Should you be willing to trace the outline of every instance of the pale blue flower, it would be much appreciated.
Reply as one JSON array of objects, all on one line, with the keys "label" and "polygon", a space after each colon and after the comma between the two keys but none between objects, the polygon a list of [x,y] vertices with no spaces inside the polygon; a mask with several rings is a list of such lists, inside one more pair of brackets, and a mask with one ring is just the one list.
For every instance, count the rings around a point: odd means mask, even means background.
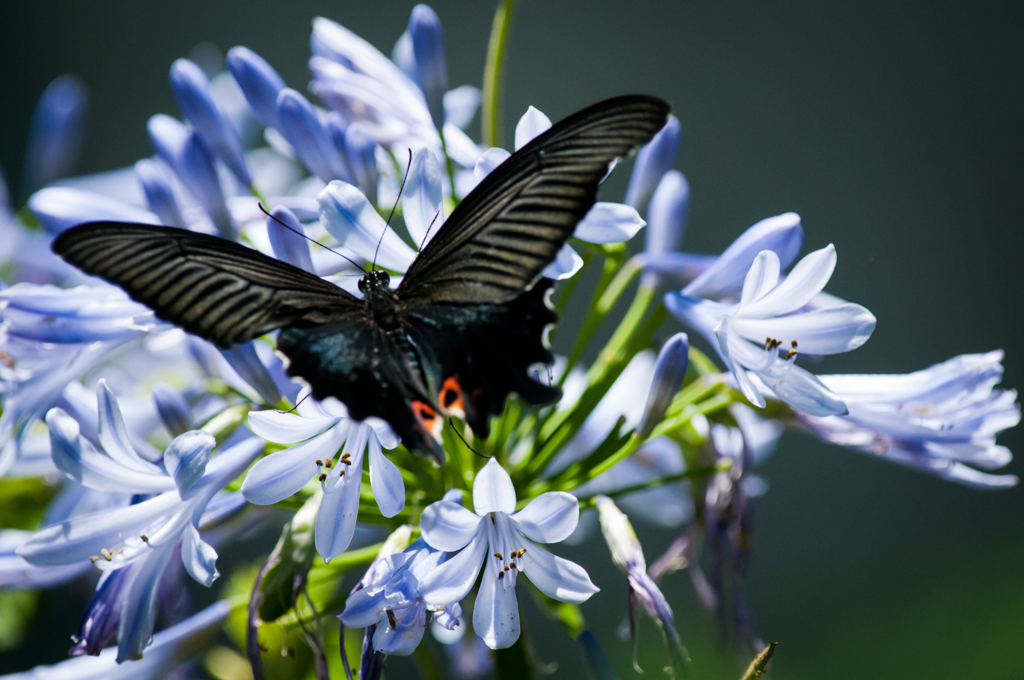
[{"label": "pale blue flower", "polygon": [[314,55],[309,64],[314,79],[310,89],[349,123],[360,122],[375,141],[386,148],[396,144],[414,148],[425,145],[441,156],[441,144],[438,126],[442,115],[445,146],[451,159],[464,168],[472,168],[480,154],[480,150],[461,129],[470,122],[479,103],[479,90],[466,86],[444,93],[439,111],[437,94],[444,89],[447,79],[443,58],[443,49],[439,44],[440,24],[431,20],[432,10],[419,5],[410,21],[410,29],[416,28],[420,48],[415,47],[411,30],[406,32],[396,45],[395,54],[402,63],[397,65],[364,40],[338,24],[323,18],[314,19],[311,44]]},{"label": "pale blue flower", "polygon": [[819,375],[820,380],[847,404],[850,413],[845,416],[815,417],[800,413],[795,414],[806,429],[826,441],[859,450],[948,480],[983,489],[1009,488],[1019,483],[1015,475],[996,475],[985,471],[1004,467],[1013,457],[1008,449],[995,443],[996,435],[1003,430],[1017,425],[1020,419],[1020,407],[1016,400],[1016,391],[993,389],[1002,377],[1002,350],[984,354],[962,355],[914,373],[899,375]]},{"label": "pale blue flower", "polygon": [[47,86],[37,104],[31,121],[21,183],[21,195],[23,200],[40,188],[53,181],[69,174],[77,163],[84,142],[89,101],[88,91],[84,83],[75,76],[66,74],[57,77]]},{"label": "pale blue flower", "polygon": [[[639,256],[639,262],[648,267],[642,278],[645,285],[656,285],[661,278],[657,270],[649,264],[668,258],[670,271],[676,276],[685,276],[685,269],[694,265],[694,259],[703,257],[691,255],[689,261],[680,261],[682,253],[675,253],[681,245],[687,227],[689,211],[689,185],[683,174],[675,170],[669,170],[662,178],[653,194],[647,213],[647,221],[645,251]],[[712,260],[705,259],[696,261],[697,266],[707,267]],[[694,275],[689,276],[686,280],[692,279]]]},{"label": "pale blue flower", "polygon": [[274,254],[276,258],[312,273],[315,273],[308,242],[303,236],[304,228],[293,212],[285,206],[278,206],[272,209],[266,222],[267,231]]},{"label": "pale blue flower", "polygon": [[203,70],[193,62],[187,59],[178,59],[172,65],[170,72],[170,80],[176,101],[185,117],[194,128],[197,134],[210,151],[219,157],[245,187],[253,184],[246,162],[241,140],[231,122],[218,108],[211,92],[210,82]]},{"label": "pale blue flower", "polygon": [[[156,214],[115,198],[111,198],[95,192],[71,187],[59,186],[52,186],[39,190],[28,199],[28,207],[46,230],[52,234],[57,234],[73,226],[91,221],[127,221],[151,224],[159,224],[161,220]],[[48,257],[56,257],[48,252]]]},{"label": "pale blue flower", "polygon": [[216,551],[199,537],[199,521],[211,499],[231,480],[238,476],[262,451],[263,442],[257,439],[246,439],[211,459],[214,438],[204,431],[190,431],[174,439],[164,453],[162,467],[141,458],[129,440],[117,402],[102,380],[98,386],[100,451],[79,434],[79,424],[58,407],[47,413],[54,461],[58,468],[77,482],[94,489],[122,493],[149,494],[153,497],[125,508],[72,518],[39,531],[16,552],[31,563],[43,566],[71,565],[90,559],[104,572],[135,565],[117,598],[120,602],[118,621],[119,661],[139,658],[151,639],[160,579],[180,540],[182,564],[193,578],[208,587],[217,578]]},{"label": "pale blue flower", "polygon": [[344,405],[332,397],[320,403],[308,398],[300,400],[295,413],[269,410],[250,412],[249,427],[259,436],[268,441],[297,445],[274,453],[256,463],[248,473],[242,487],[245,498],[256,505],[269,505],[290,497],[313,479],[318,478],[324,494],[317,514],[315,540],[316,550],[328,562],[347,549],[354,535],[358,513],[364,454],[369,451],[371,488],[384,517],[394,517],[405,506],[405,488],[399,469],[382,453],[382,447],[392,449],[399,445],[399,439],[384,421],[373,417],[361,422],[350,419]]},{"label": "pale blue flower", "polygon": [[425,629],[427,612],[431,612],[435,622],[447,629],[456,628],[461,611],[460,605],[434,606],[422,599],[421,586],[423,578],[449,558],[449,553],[432,549],[421,537],[403,552],[391,555],[375,563],[364,578],[364,587],[349,596],[340,618],[346,627],[353,628],[376,626],[373,636],[373,647],[376,652],[386,654],[407,655],[413,652],[422,638]]},{"label": "pale blue flower", "polygon": [[493,649],[510,647],[520,636],[519,612],[514,588],[518,572],[522,571],[538,589],[554,599],[575,604],[585,601],[598,590],[582,567],[542,549],[534,542],[547,543],[562,541],[574,531],[579,517],[579,504],[575,497],[565,492],[549,492],[536,497],[521,512],[515,512],[516,494],[508,473],[492,458],[476,475],[473,492],[475,514],[460,505],[444,500],[433,503],[422,512],[421,523],[424,539],[433,549],[451,552],[461,550],[426,576],[421,585],[423,600],[438,605],[451,605],[460,601],[473,586],[482,567],[486,565],[474,606],[474,631]]},{"label": "pale blue flower", "polygon": [[212,644],[231,610],[231,604],[226,601],[220,601],[181,622],[155,634],[144,658],[123,663],[117,659],[117,650],[109,647],[97,656],[78,656],[50,666],[38,666],[29,671],[0,676],[0,680],[154,680],[167,677],[174,668],[205,650]]},{"label": "pale blue flower", "polygon": [[798,353],[831,354],[849,351],[858,347],[867,340],[875,326],[875,318],[867,309],[849,302],[811,311],[801,311],[822,289],[829,279],[836,264],[835,248],[830,245],[804,257],[784,279],[780,279],[780,258],[773,250],[760,251],[747,272],[739,303],[731,305],[690,297],[684,293],[668,293],[664,301],[670,312],[703,334],[715,348],[731,372],[744,396],[753,404],[764,408],[765,399],[747,371],[756,376],[777,396],[805,414],[822,416],[846,413],[845,404],[813,375],[795,364]]},{"label": "pale blue flower", "polygon": [[169,384],[162,382],[156,382],[151,389],[152,396],[162,423],[172,436],[177,436],[191,430],[195,417],[191,407],[182,393]]}]

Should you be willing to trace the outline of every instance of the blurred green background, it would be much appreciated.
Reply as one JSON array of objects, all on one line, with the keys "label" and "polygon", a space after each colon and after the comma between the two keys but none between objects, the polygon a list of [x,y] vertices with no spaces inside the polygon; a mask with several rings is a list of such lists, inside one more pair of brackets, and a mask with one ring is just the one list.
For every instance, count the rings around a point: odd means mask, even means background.
[{"label": "blurred green background", "polygon": [[[629,92],[653,93],[671,101],[684,129],[678,166],[692,183],[692,204],[686,250],[716,254],[756,220],[792,209],[804,217],[805,253],[833,242],[840,261],[828,291],[871,308],[879,322],[868,345],[820,364],[819,372],[909,372],[966,352],[1006,349],[1004,386],[1019,386],[1024,376],[1020,282],[1024,219],[1024,4],[1017,2],[580,2],[523,0],[517,6],[511,34],[504,113],[506,141],[517,118],[532,103],[556,120],[598,99]],[[771,673],[778,680],[869,678],[1024,678],[1024,498],[1020,490],[990,494],[972,491],[788,432],[775,455],[760,470],[772,487],[756,504],[756,545],[746,587],[766,639],[781,642]],[[178,114],[166,78],[171,62],[205,40],[220,48],[244,44],[266,57],[292,87],[305,87],[310,19],[319,14],[337,20],[389,54],[413,2],[265,2],[8,2],[0,51],[0,166],[16,188],[32,106],[47,83],[59,73],[76,72],[92,90],[92,116],[82,173],[121,167],[151,153],[144,123],[155,112]],[[602,545],[595,543],[562,552],[584,564],[603,591],[582,609],[621,677],[633,677],[628,646],[613,634],[625,611],[626,589]],[[664,584],[692,658],[693,680],[737,678],[743,667],[696,603],[684,572]],[[444,23],[451,85],[480,84],[493,7],[490,2],[432,2]],[[66,589],[46,594],[24,646],[0,654],[0,670],[11,671],[60,660],[85,599]],[[539,659],[561,663],[554,677],[584,677],[578,655],[561,633],[528,612]],[[656,628],[647,621],[641,651],[648,677],[660,677],[661,643]],[[655,559],[675,535],[639,527],[649,561]],[[610,179],[603,196],[620,200],[627,174]],[[1013,429],[999,440],[1020,454],[1022,435]],[[272,539],[237,556],[269,550]],[[395,660],[392,678],[411,667]],[[1020,457],[1007,471],[1024,473]],[[470,133],[479,140],[479,118]]]}]

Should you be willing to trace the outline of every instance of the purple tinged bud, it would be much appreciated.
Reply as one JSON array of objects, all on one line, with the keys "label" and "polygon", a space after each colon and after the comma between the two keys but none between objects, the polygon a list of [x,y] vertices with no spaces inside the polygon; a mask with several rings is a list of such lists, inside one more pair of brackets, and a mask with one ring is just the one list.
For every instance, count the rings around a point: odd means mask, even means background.
[{"label": "purple tinged bud", "polygon": [[678,333],[668,340],[662,348],[657,358],[647,403],[642,417],[636,431],[636,437],[647,438],[662,419],[682,385],[688,368],[688,357],[689,351],[688,336],[684,333]]},{"label": "purple tinged bud", "polygon": [[606,656],[601,649],[594,635],[589,630],[585,630],[576,638],[590,676],[596,680],[619,680]]},{"label": "purple tinged bud", "polygon": [[228,68],[255,114],[264,126],[276,129],[279,125],[277,114],[277,99],[280,92],[286,87],[284,81],[273,68],[264,59],[248,48],[240,46],[229,49],[226,60]]},{"label": "purple tinged bud", "polygon": [[178,390],[164,382],[156,382],[152,388],[152,396],[161,421],[172,437],[176,437],[192,429],[194,418],[192,410],[182,394]]},{"label": "purple tinged bud", "polygon": [[341,160],[341,166],[342,170],[345,174],[344,181],[352,183],[352,175],[347,164],[345,138],[347,130],[349,126],[347,120],[339,113],[335,111],[330,111],[324,117],[324,124],[328,132],[336,150]]},{"label": "purple tinged bud", "polygon": [[638,152],[624,202],[643,214],[647,205],[666,172],[672,167],[679,149],[681,134],[681,124],[675,116],[671,115],[662,130]]},{"label": "purple tinged bud", "polygon": [[253,184],[247,166],[240,138],[227,117],[218,109],[211,94],[209,79],[198,65],[187,59],[178,59],[172,65],[170,72],[170,80],[175,97],[181,110],[207,148],[221,159],[245,187]]},{"label": "purple tinged bud", "polygon": [[411,39],[415,60],[417,80],[425,96],[432,120],[437,129],[442,130],[444,123],[444,110],[443,99],[448,87],[443,33],[440,20],[435,12],[427,5],[421,4],[414,7],[409,20],[408,31]]},{"label": "purple tinged bud", "polygon": [[80,156],[85,136],[89,101],[88,89],[78,77],[66,74],[57,77],[47,86],[37,104],[31,121],[20,191],[23,199],[50,182],[71,174]]},{"label": "purple tinged bud", "polygon": [[377,190],[379,177],[376,158],[376,142],[358,125],[347,128],[345,135],[345,153],[356,182],[373,206],[377,204]]},{"label": "purple tinged bud", "polygon": [[315,274],[308,243],[304,235],[304,227],[291,210],[283,206],[277,206],[271,212],[271,216],[267,218],[267,231],[274,254],[278,259]]},{"label": "purple tinged bud", "polygon": [[98,656],[102,650],[115,639],[118,629],[122,602],[121,593],[124,587],[130,580],[131,571],[128,567],[106,572],[89,602],[82,616],[78,630],[72,637],[74,644],[69,651],[69,656],[78,656],[83,654]]},{"label": "purple tinged bud", "polygon": [[299,157],[312,173],[328,183],[336,179],[347,180],[348,175],[328,129],[322,121],[313,105],[303,96],[293,89],[285,88],[280,93],[277,100],[277,113],[279,121],[279,131],[293,147]]},{"label": "purple tinged bud", "polygon": [[143,191],[149,210],[157,215],[163,225],[181,228],[187,228],[176,199],[170,179],[161,164],[149,159],[142,159],[135,164],[135,175],[138,182]]},{"label": "purple tinged bud", "polygon": [[206,147],[192,129],[170,116],[158,114],[150,118],[147,127],[151,141],[158,155],[175,173],[204,208],[223,238],[234,238],[235,226],[226,204],[224,195],[213,160]]}]

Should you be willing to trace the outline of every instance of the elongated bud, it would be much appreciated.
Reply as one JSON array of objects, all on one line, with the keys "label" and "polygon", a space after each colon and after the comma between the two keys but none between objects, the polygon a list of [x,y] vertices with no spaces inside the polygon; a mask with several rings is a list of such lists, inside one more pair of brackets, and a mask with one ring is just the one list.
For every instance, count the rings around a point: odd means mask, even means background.
[{"label": "elongated bud", "polygon": [[279,205],[271,211],[271,216],[267,218],[267,230],[271,245],[275,255],[278,259],[315,274],[307,240],[303,237],[304,227],[291,210],[284,206]]},{"label": "elongated bud", "polygon": [[444,123],[444,112],[443,97],[448,88],[443,32],[438,16],[428,5],[421,4],[414,7],[409,20],[408,31],[411,38],[415,60],[417,80],[425,96],[432,120],[437,129],[442,130]]},{"label": "elongated bud", "polygon": [[647,438],[664,416],[674,397],[681,387],[687,371],[689,350],[688,337],[685,333],[678,333],[668,340],[662,348],[656,361],[652,382],[645,410],[636,431],[636,437]]},{"label": "elongated bud", "polygon": [[38,102],[32,116],[21,184],[22,200],[51,181],[70,175],[80,158],[86,130],[89,101],[88,89],[78,77],[66,74],[57,77],[45,89]]},{"label": "elongated bud", "polygon": [[241,141],[236,131],[226,116],[217,108],[210,90],[210,82],[206,75],[198,65],[187,59],[178,59],[172,65],[170,72],[170,80],[175,97],[181,111],[194,128],[199,137],[209,150],[219,157],[245,187],[253,183],[247,166]]},{"label": "elongated bud", "polygon": [[306,98],[293,89],[285,88],[279,94],[276,105],[280,132],[293,147],[298,156],[314,175],[328,183],[336,179],[348,181],[348,175],[328,129],[321,120],[316,110]]},{"label": "elongated bud", "polygon": [[287,86],[275,70],[264,59],[248,48],[241,46],[235,46],[228,51],[226,62],[229,70],[255,114],[265,127],[278,128],[277,99],[280,92]]},{"label": "elongated bud", "polygon": [[172,436],[177,436],[192,429],[194,414],[184,397],[178,390],[164,382],[156,382],[152,388],[152,396],[162,423]]},{"label": "elongated bud", "polygon": [[596,502],[602,533],[610,551],[613,562],[622,572],[627,573],[631,570],[646,571],[646,565],[641,545],[626,515],[622,513],[611,499],[605,496],[597,496]]},{"label": "elongated bud", "polygon": [[56,234],[68,228],[85,222],[107,220],[149,223],[156,224],[160,220],[152,213],[122,201],[92,192],[71,187],[50,186],[33,193],[26,204],[47,231]]},{"label": "elongated bud", "polygon": [[638,152],[624,202],[643,214],[665,173],[673,166],[679,149],[681,134],[681,124],[675,116],[671,115],[662,130]]},{"label": "elongated bud", "polygon": [[226,204],[225,198],[212,157],[194,130],[168,115],[158,114],[149,119],[147,129],[152,143],[158,155],[170,167],[203,207],[222,236],[234,239],[235,225]]},{"label": "elongated bud", "polygon": [[147,206],[160,220],[163,225],[181,228],[187,228],[172,187],[170,179],[162,166],[158,162],[148,159],[142,159],[135,164],[134,170],[136,179],[141,187],[146,200]]},{"label": "elongated bud", "polygon": [[377,205],[377,189],[379,177],[376,158],[376,143],[365,131],[360,125],[352,125],[345,132],[345,154],[356,183],[367,197],[371,204]]}]

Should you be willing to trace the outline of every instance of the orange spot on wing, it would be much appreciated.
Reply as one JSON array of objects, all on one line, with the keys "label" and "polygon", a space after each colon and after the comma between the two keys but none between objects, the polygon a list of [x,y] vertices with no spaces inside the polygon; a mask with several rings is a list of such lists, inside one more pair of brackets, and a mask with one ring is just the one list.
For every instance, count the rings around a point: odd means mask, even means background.
[{"label": "orange spot on wing", "polygon": [[443,412],[447,415],[453,415],[462,419],[466,418],[465,404],[461,387],[457,379],[453,376],[445,380],[439,393],[437,400]]},{"label": "orange spot on wing", "polygon": [[414,399],[410,404],[414,415],[420,426],[432,437],[437,441],[441,443],[441,433],[443,426],[443,420],[432,405]]}]

